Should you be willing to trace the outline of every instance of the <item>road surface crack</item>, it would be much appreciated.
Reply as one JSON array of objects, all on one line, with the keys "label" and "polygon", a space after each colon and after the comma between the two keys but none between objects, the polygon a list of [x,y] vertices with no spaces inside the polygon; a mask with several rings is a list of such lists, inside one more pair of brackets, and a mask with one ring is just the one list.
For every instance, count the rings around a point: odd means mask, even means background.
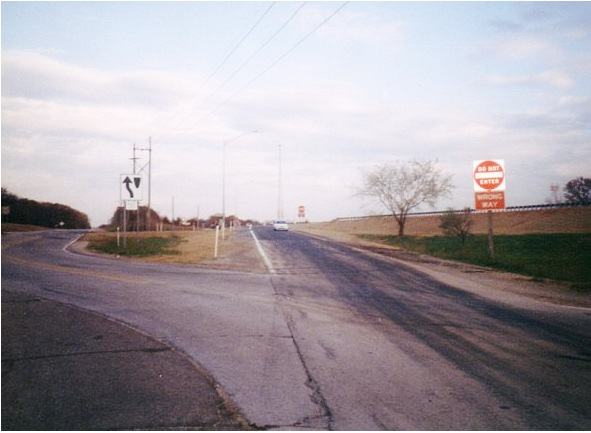
[{"label": "road surface crack", "polygon": [[[320,416],[306,417],[292,426],[297,427],[302,427],[310,425],[316,427],[311,421],[321,419],[327,424],[327,430],[334,430],[334,417],[330,408],[325,398],[322,393],[319,383],[314,378],[307,364],[301,349],[294,335],[294,321],[290,314],[285,310],[285,306],[281,301],[281,297],[278,296],[280,307],[290,334],[292,342],[296,350],[297,355],[302,365],[307,379],[305,384],[312,392],[310,399],[320,410]],[[269,279],[276,295],[280,295],[272,278]]]},{"label": "road surface crack", "polygon": [[154,353],[169,351],[173,349],[166,347],[162,348],[150,348],[130,349],[120,350],[98,351],[75,352],[71,353],[54,354],[25,357],[6,359],[2,359],[2,363],[6,362],[11,363],[22,361],[29,361],[47,359],[69,357],[76,356],[95,355],[108,354],[131,353],[135,352]]}]

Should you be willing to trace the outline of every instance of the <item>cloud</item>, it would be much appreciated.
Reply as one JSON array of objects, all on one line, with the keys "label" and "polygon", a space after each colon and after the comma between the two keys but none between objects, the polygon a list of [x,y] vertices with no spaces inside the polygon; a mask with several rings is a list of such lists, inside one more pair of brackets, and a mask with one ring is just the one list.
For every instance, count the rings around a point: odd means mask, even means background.
[{"label": "cloud", "polygon": [[523,30],[524,26],[520,23],[515,21],[503,19],[495,19],[489,21],[489,25],[498,30],[506,32],[515,32]]},{"label": "cloud", "polygon": [[500,75],[502,74],[488,75],[481,80],[486,83],[503,86],[508,85],[512,86],[533,85],[546,85],[561,89],[567,89],[572,87],[575,83],[574,79],[566,73],[562,71],[551,70],[536,74],[518,75]]},{"label": "cloud", "polygon": [[497,43],[496,50],[502,56],[518,59],[534,57],[541,58],[546,58],[550,56],[555,57],[559,56],[561,53],[560,49],[553,43],[545,39],[533,36],[519,36],[517,37],[508,38]]},{"label": "cloud", "polygon": [[3,96],[15,96],[26,98],[43,100],[93,103],[97,104],[138,106],[153,105],[169,107],[186,94],[195,92],[194,80],[180,75],[157,71],[142,71],[112,72],[83,67],[62,62],[48,56],[33,52],[10,50],[2,53],[2,76]]}]

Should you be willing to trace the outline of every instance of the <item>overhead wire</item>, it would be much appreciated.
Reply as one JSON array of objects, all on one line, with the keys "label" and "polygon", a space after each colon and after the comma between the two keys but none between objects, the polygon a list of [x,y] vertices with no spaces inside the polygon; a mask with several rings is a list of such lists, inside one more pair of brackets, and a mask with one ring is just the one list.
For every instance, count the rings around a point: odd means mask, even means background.
[{"label": "overhead wire", "polygon": [[233,47],[224,58],[220,64],[216,68],[207,78],[202,85],[202,86],[206,84],[209,80],[213,78],[225,64],[228,60],[236,51],[244,41],[256,28],[264,18],[270,11],[277,2],[272,2],[254,24]]},{"label": "overhead wire", "polygon": [[302,2],[302,3],[281,26],[268,38],[235,70],[210,94],[207,96],[203,102],[205,102],[222,89],[227,84],[250,63],[269,43],[279,35],[296,16],[300,11],[306,4],[306,2]]},{"label": "overhead wire", "polygon": [[[274,1],[266,8],[256,21],[250,28],[238,41],[226,55],[210,75],[203,81],[199,87],[199,91],[217,74],[230,58],[238,49],[250,34],[256,29],[263,19],[267,16],[271,9],[275,6],[276,2]],[[194,110],[194,106],[198,97],[194,97],[189,104],[189,108],[185,114],[179,113],[171,117],[170,121],[172,122],[176,120],[178,125],[179,118],[184,118]]]},{"label": "overhead wire", "polygon": [[232,99],[245,90],[252,84],[274,67],[281,61],[294,51],[294,50],[322,27],[342,10],[349,2],[347,1],[343,3],[320,23],[309,32],[301,38],[266,68],[249,81],[242,87],[215,107],[214,110],[210,111],[207,115],[213,114],[226,104]]}]

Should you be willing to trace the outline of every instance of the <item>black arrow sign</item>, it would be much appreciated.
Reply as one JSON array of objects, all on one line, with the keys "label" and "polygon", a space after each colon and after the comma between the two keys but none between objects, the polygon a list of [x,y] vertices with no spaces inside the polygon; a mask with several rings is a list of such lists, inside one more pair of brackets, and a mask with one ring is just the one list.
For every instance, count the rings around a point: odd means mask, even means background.
[{"label": "black arrow sign", "polygon": [[133,198],[134,196],[133,192],[129,186],[132,181],[129,177],[126,177],[123,182],[126,186],[126,188],[129,192],[130,196],[130,198]]}]

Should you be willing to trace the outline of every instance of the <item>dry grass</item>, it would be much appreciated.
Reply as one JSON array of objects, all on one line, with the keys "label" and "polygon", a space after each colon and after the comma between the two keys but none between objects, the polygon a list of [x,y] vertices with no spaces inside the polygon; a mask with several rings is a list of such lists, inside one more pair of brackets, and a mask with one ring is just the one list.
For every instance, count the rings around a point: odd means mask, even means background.
[{"label": "dry grass", "polygon": [[[256,272],[265,272],[265,267],[261,261],[249,235],[246,231],[236,232],[226,231],[226,240],[221,242],[221,233],[218,248],[218,258],[214,259],[215,230],[206,229],[198,231],[180,231],[128,233],[129,238],[150,238],[159,237],[166,238],[177,237],[181,241],[169,249],[171,253],[131,258],[135,260],[153,263],[188,264],[201,264],[214,269],[233,270]],[[116,233],[108,232],[96,232],[86,234],[83,241],[99,243],[116,237]]]},{"label": "dry grass", "polygon": [[26,232],[35,231],[50,230],[46,227],[43,227],[32,225],[21,224],[9,223],[1,223],[1,233],[10,232]]},{"label": "dry grass", "polygon": [[[150,238],[167,238],[178,237],[181,241],[172,248],[175,254],[166,254],[154,256],[142,257],[141,260],[150,262],[161,263],[199,263],[214,258],[214,247],[215,231],[211,230],[202,230],[198,231],[142,232],[137,233],[133,232],[127,234],[129,238],[143,239]],[[90,243],[99,243],[109,239],[115,239],[118,234],[110,232],[93,232],[85,235],[84,240]]]}]

